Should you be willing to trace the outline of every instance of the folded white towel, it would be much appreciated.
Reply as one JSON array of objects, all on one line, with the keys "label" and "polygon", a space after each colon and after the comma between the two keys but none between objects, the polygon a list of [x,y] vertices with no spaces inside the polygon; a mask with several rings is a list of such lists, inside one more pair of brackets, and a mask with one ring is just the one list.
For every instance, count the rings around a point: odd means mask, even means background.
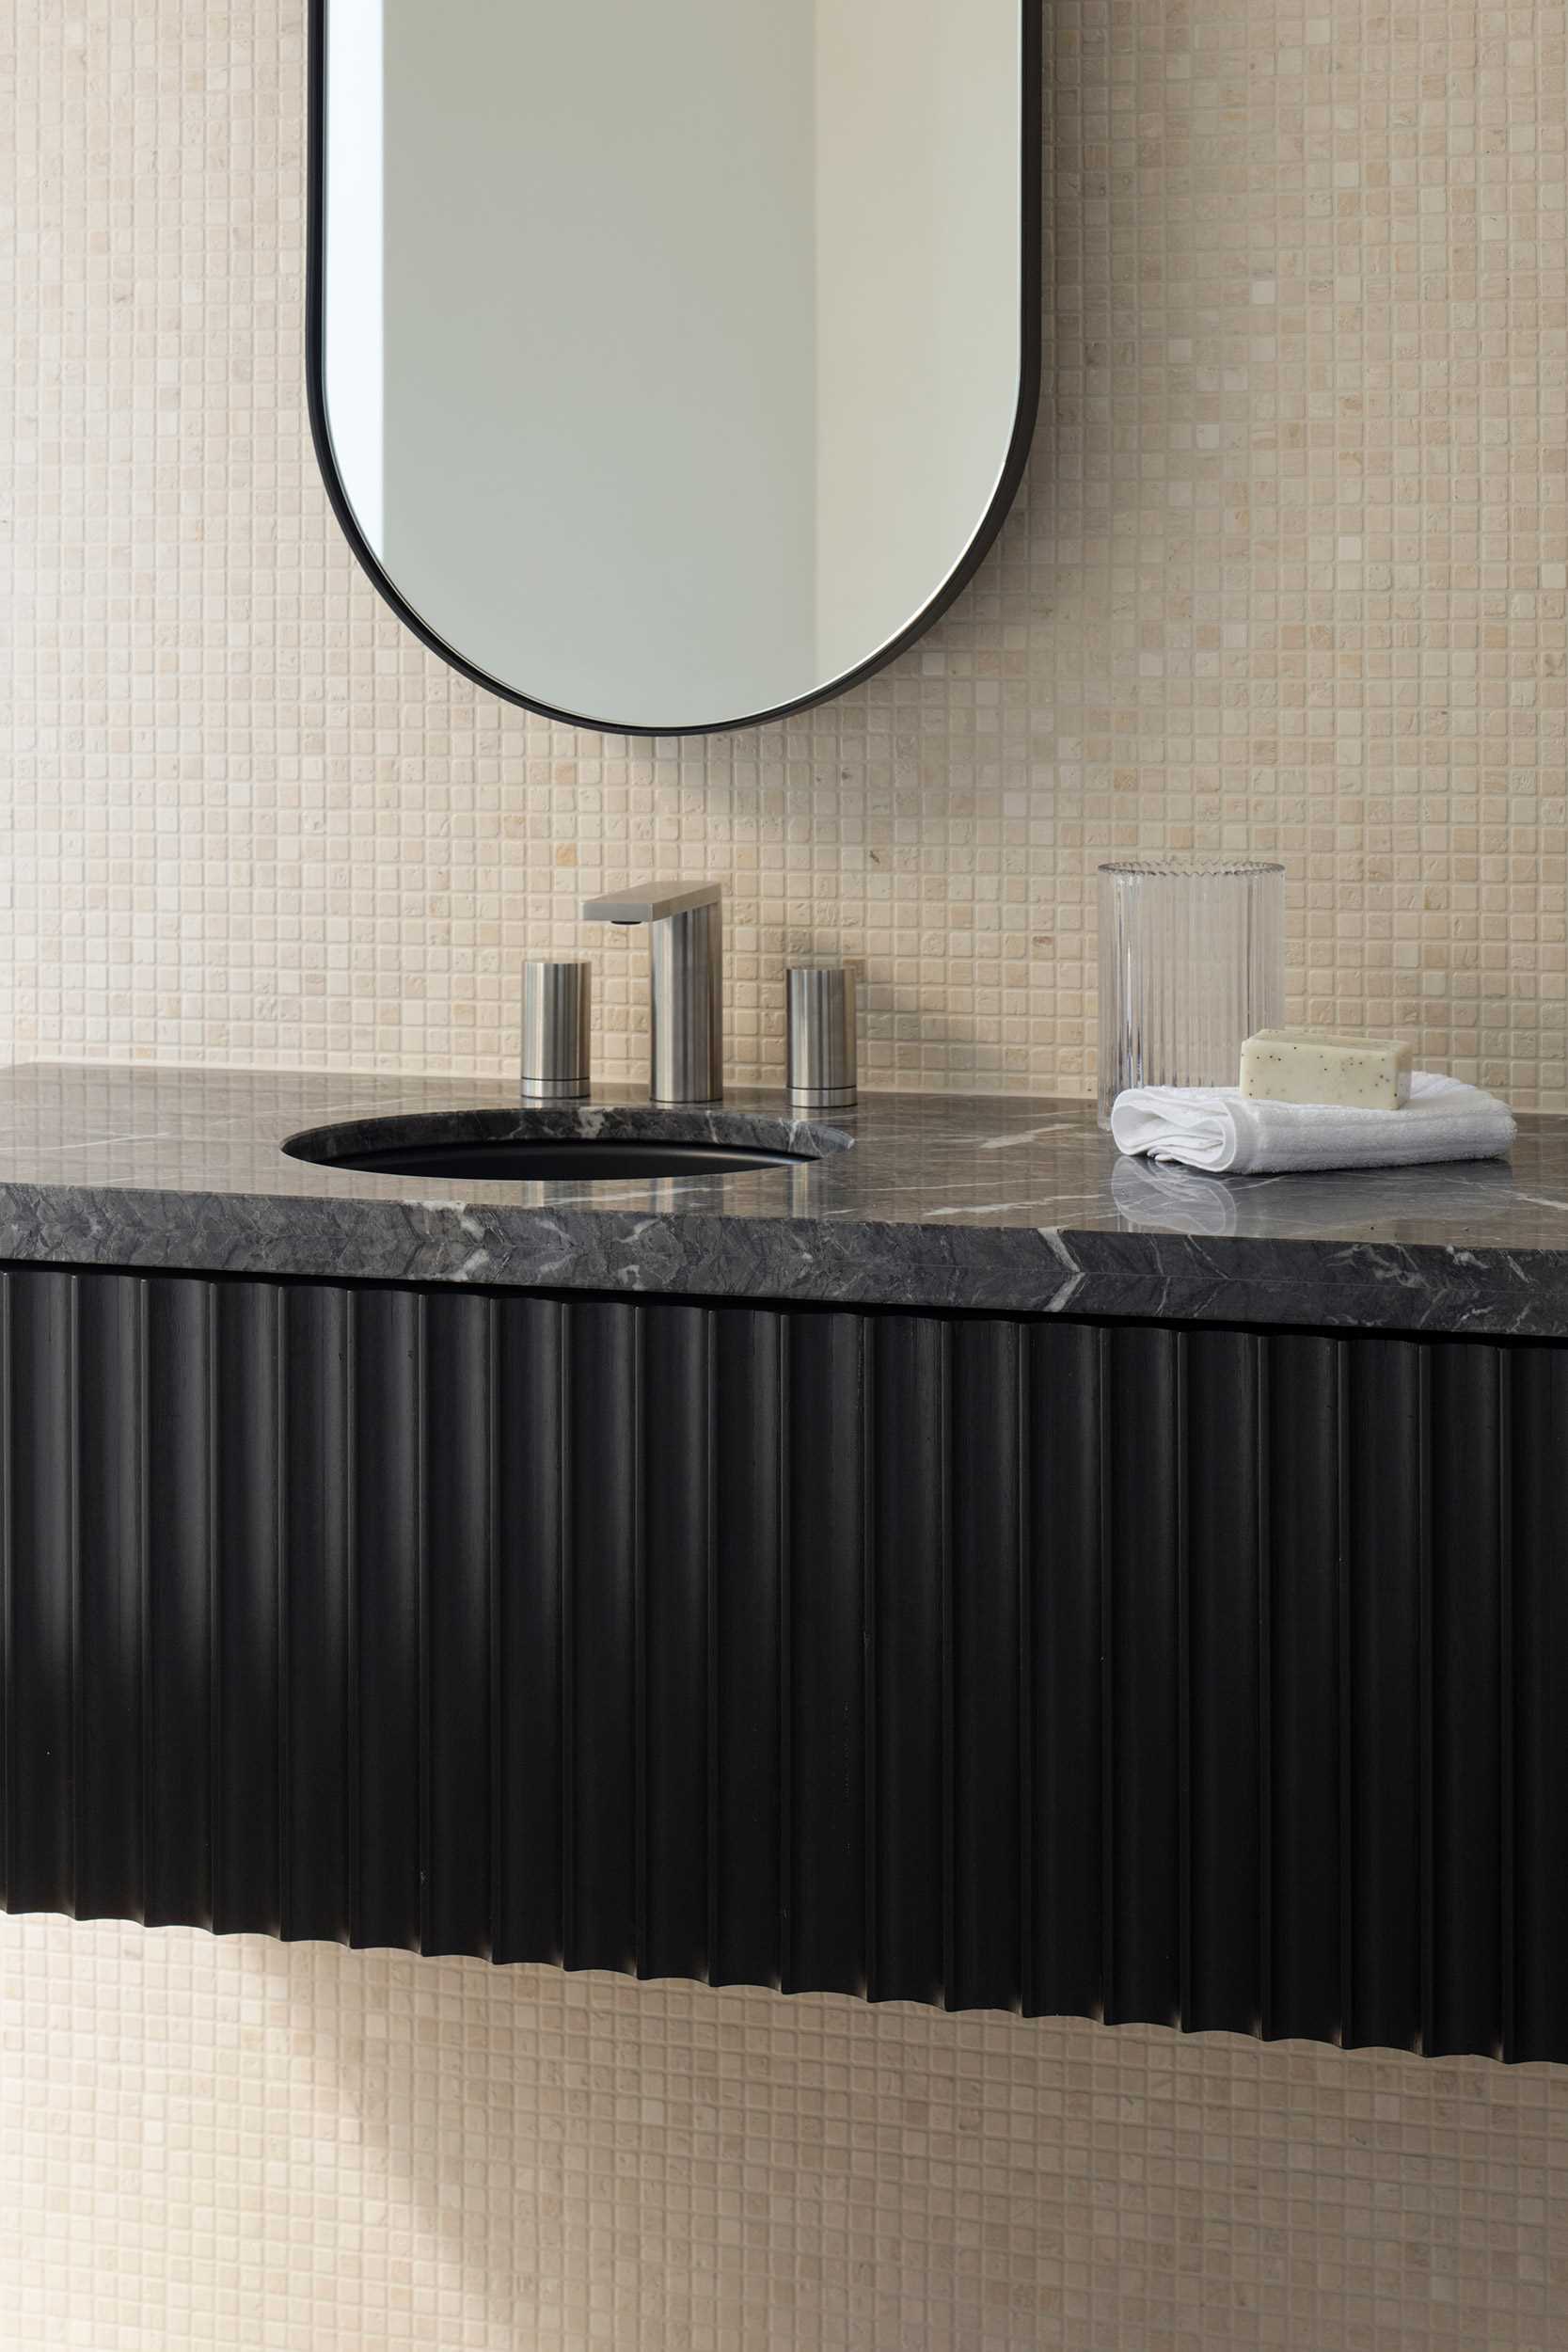
[{"label": "folded white towel", "polygon": [[1494,1158],[1507,1154],[1515,1135],[1514,1120],[1504,1103],[1479,1089],[1436,1073],[1415,1073],[1408,1103],[1394,1110],[1292,1104],[1242,1096],[1238,1089],[1152,1087],[1126,1089],[1112,1105],[1111,1132],[1120,1151],[1217,1173],[1234,1174],[1413,1165],[1437,1161]]}]

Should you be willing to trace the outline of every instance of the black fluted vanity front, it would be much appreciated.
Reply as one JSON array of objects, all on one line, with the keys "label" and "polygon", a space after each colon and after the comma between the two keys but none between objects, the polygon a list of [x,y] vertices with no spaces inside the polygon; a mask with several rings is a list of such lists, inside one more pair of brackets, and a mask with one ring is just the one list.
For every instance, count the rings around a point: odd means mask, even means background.
[{"label": "black fluted vanity front", "polygon": [[[1225,1183],[1119,1164],[1083,1104],[875,1095],[813,1130],[760,1094],[705,1112],[649,1113],[624,1100],[526,1115],[499,1093],[425,1081],[35,1066],[0,1074],[6,1905],[527,1961],[1453,2052],[1568,2058],[1568,1884],[1559,1801],[1568,1770],[1568,1122],[1525,1120],[1512,1165]],[[456,1148],[494,1135],[715,1143],[768,1156],[740,1171],[489,1184],[341,1165],[412,1117]],[[282,1149],[331,1128],[337,1166]]]}]

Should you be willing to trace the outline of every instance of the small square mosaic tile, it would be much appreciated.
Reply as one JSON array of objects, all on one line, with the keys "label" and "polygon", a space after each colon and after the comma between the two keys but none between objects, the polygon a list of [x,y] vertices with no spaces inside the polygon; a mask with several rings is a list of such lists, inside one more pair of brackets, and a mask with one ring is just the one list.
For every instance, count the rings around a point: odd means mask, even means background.
[{"label": "small square mosaic tile", "polygon": [[0,767],[10,839],[1,885],[0,1052],[514,1074],[524,956],[585,953],[597,964],[597,1070],[615,1080],[645,1071],[644,947],[578,921],[579,898],[652,864],[728,885],[733,1079],[779,1080],[785,961],[843,954],[864,965],[869,1086],[1091,1091],[1095,864],[1129,849],[1277,853],[1289,867],[1291,1015],[1410,1032],[1423,1062],[1501,1089],[1518,1107],[1568,1108],[1565,731],[1568,721],[1568,88],[1563,7],[1385,8],[1316,0],[1053,0],[1046,19],[1045,375],[1039,433],[1022,497],[977,580],[933,632],[884,674],[831,706],[766,730],[676,741],[578,735],[488,700],[408,637],[356,571],[317,481],[303,401],[304,0],[0,0],[0,54],[15,136],[5,151],[0,303],[15,349],[0,421],[8,657]]},{"label": "small square mosaic tile", "polygon": [[[1424,1062],[1502,1089],[1518,1107],[1568,1108],[1568,56],[1563,8],[1056,0],[1047,13],[1046,375],[1037,449],[1021,501],[974,584],[919,646],[843,701],[774,728],[681,743],[577,736],[488,701],[409,640],[356,571],[317,483],[303,403],[304,17],[302,0],[0,0],[0,587],[8,653],[0,718],[0,1054],[442,1072],[508,1081],[516,1064],[517,966],[527,954],[589,954],[598,966],[597,1069],[636,1080],[646,1055],[640,947],[577,923],[578,898],[651,864],[728,884],[733,1078],[773,1083],[783,1072],[782,969],[800,955],[852,955],[866,971],[865,1083],[1086,1094],[1092,1084],[1095,864],[1129,850],[1250,850],[1287,864],[1291,1016],[1409,1031]],[[970,2017],[43,1920],[0,1921],[0,2343],[14,2352],[1558,2352],[1568,2340],[1568,2099],[1561,2073]]]},{"label": "small square mosaic tile", "polygon": [[1560,2072],[1094,2026],[623,1979],[39,1918],[0,1921],[0,2296],[7,2352],[1560,2352],[1568,2312],[1568,2109]]}]

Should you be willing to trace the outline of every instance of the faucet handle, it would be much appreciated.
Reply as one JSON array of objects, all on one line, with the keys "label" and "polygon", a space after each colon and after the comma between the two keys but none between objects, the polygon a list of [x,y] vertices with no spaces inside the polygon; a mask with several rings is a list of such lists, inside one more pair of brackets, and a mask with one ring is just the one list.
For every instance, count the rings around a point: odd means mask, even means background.
[{"label": "faucet handle", "polygon": [[650,923],[722,901],[722,882],[714,880],[692,884],[677,879],[662,878],[629,883],[621,890],[583,901],[580,919],[624,925]]}]

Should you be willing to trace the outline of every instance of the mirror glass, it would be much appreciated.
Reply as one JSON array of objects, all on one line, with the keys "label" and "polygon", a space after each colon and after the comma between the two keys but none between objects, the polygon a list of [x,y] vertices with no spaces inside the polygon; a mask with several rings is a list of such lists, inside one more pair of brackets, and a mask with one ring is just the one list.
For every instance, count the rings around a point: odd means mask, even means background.
[{"label": "mirror glass", "polygon": [[1034,406],[1033,169],[1037,99],[1024,0],[316,0],[313,51],[311,380],[319,448],[340,517],[384,594],[442,655],[504,695],[587,725],[673,733],[740,724],[822,698],[900,650],[957,590],[998,525],[1021,469]]}]

